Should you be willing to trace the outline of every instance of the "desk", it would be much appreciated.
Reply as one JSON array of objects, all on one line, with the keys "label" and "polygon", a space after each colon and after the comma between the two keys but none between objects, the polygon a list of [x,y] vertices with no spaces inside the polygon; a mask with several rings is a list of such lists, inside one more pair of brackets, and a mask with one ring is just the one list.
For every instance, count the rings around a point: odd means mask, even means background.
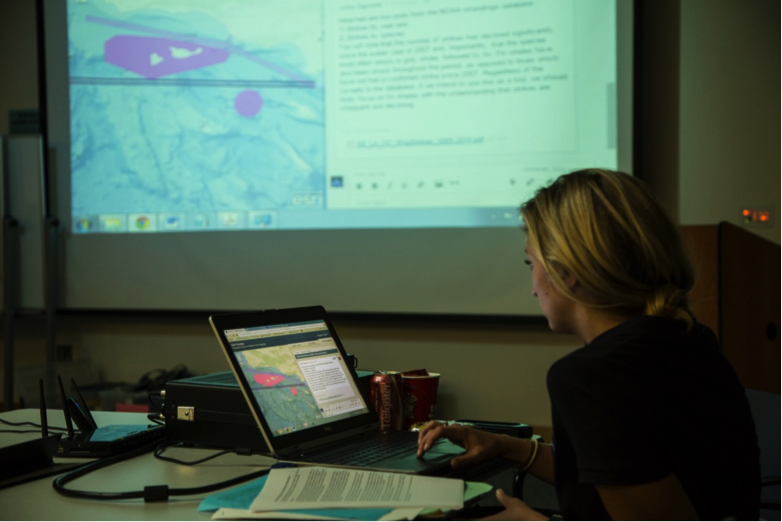
[{"label": "desk", "polygon": [[[51,486],[56,475],[0,490],[0,518],[6,520],[210,520],[211,513],[197,512],[200,502],[210,494],[171,498],[168,502],[144,503],[143,499],[116,501],[103,501],[79,499],[62,496]],[[138,491],[149,485],[168,485],[172,488],[189,488],[216,483],[259,470],[274,462],[266,457],[228,454],[196,466],[186,466],[156,459],[151,452],[94,472],[67,484],[69,489],[103,492]],[[148,424],[145,413],[93,412],[98,426],[117,424]],[[170,448],[164,455],[187,461],[196,460],[212,454],[214,450],[186,448]],[[1,413],[0,418],[10,422],[40,422],[38,410],[27,409]],[[510,491],[507,480],[512,480],[512,473],[506,476],[489,469],[482,477],[480,473],[465,478],[469,480],[481,480],[497,485],[505,484],[506,491]],[[40,437],[34,433],[16,434],[0,433],[0,447]],[[48,426],[64,427],[63,413],[57,410],[48,410]],[[55,462],[88,462],[80,460],[55,458]],[[2,424],[2,429],[28,430],[32,427],[12,428]],[[491,478],[495,478],[502,484],[495,484]]]},{"label": "desk", "polygon": [[[52,483],[56,475],[0,490],[0,518],[10,520],[210,520],[211,513],[196,512],[199,503],[210,494],[172,498],[168,502],[146,503],[141,499],[118,501],[100,501],[79,499],[62,496],[53,489]],[[256,471],[270,464],[270,459],[260,456],[242,456],[228,454],[196,466],[185,466],[156,459],[151,452],[113,465],[71,482],[66,486],[70,489],[107,492],[138,491],[149,485],[166,484],[171,487],[186,488],[212,484]],[[145,413],[93,412],[99,426],[118,424],[148,424]],[[199,459],[211,454],[213,450],[170,448],[164,455],[187,461]],[[1,419],[11,422],[40,422],[38,410],[16,410],[0,414]],[[5,446],[37,437],[34,433],[18,434],[0,433],[0,445]],[[62,411],[48,410],[48,425],[64,427]],[[55,458],[55,462],[88,462],[88,460]],[[29,427],[11,428],[5,426],[1,429],[34,429]]]}]

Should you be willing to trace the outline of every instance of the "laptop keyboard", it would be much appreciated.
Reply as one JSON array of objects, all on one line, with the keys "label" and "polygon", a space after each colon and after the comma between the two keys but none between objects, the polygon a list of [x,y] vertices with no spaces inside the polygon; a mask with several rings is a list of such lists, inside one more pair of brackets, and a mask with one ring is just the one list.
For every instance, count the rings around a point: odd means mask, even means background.
[{"label": "laptop keyboard", "polygon": [[304,459],[308,462],[351,466],[366,467],[382,460],[399,456],[408,456],[416,453],[418,445],[418,434],[414,432],[389,432],[381,436],[363,438],[350,445],[344,445]]}]

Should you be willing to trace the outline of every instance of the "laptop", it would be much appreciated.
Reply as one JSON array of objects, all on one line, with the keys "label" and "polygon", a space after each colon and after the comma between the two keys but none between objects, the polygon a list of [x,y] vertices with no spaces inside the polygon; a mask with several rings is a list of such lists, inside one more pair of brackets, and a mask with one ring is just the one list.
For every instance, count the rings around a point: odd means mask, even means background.
[{"label": "laptop", "polygon": [[[268,447],[275,458],[285,462],[421,474],[436,474],[450,468],[450,459],[464,452],[463,448],[442,439],[420,459],[416,457],[418,433],[406,431],[380,431],[378,417],[365,391],[359,385],[355,370],[346,364],[346,352],[322,306],[297,308],[210,316],[210,322]],[[367,459],[362,448],[379,455]]]}]

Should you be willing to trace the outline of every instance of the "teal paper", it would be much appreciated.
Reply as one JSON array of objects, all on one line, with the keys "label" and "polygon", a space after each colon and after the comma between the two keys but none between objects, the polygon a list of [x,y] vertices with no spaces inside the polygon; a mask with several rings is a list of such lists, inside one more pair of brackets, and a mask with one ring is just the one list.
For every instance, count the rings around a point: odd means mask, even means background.
[{"label": "teal paper", "polygon": [[243,485],[211,495],[202,501],[198,508],[198,511],[215,511],[221,508],[229,508],[249,510],[252,503],[255,498],[260,492],[268,477],[268,474]]}]

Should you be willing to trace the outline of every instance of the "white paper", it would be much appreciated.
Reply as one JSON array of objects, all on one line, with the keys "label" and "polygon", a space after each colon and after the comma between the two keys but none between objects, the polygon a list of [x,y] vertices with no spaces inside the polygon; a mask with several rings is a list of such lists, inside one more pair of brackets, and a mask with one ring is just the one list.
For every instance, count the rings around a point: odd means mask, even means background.
[{"label": "white paper", "polygon": [[406,507],[456,509],[463,507],[464,485],[463,480],[396,473],[388,473],[350,469],[317,467],[297,467],[272,470],[263,489],[253,502],[250,511],[260,511],[329,508],[333,507],[346,508],[360,507],[367,508],[389,508]]}]

